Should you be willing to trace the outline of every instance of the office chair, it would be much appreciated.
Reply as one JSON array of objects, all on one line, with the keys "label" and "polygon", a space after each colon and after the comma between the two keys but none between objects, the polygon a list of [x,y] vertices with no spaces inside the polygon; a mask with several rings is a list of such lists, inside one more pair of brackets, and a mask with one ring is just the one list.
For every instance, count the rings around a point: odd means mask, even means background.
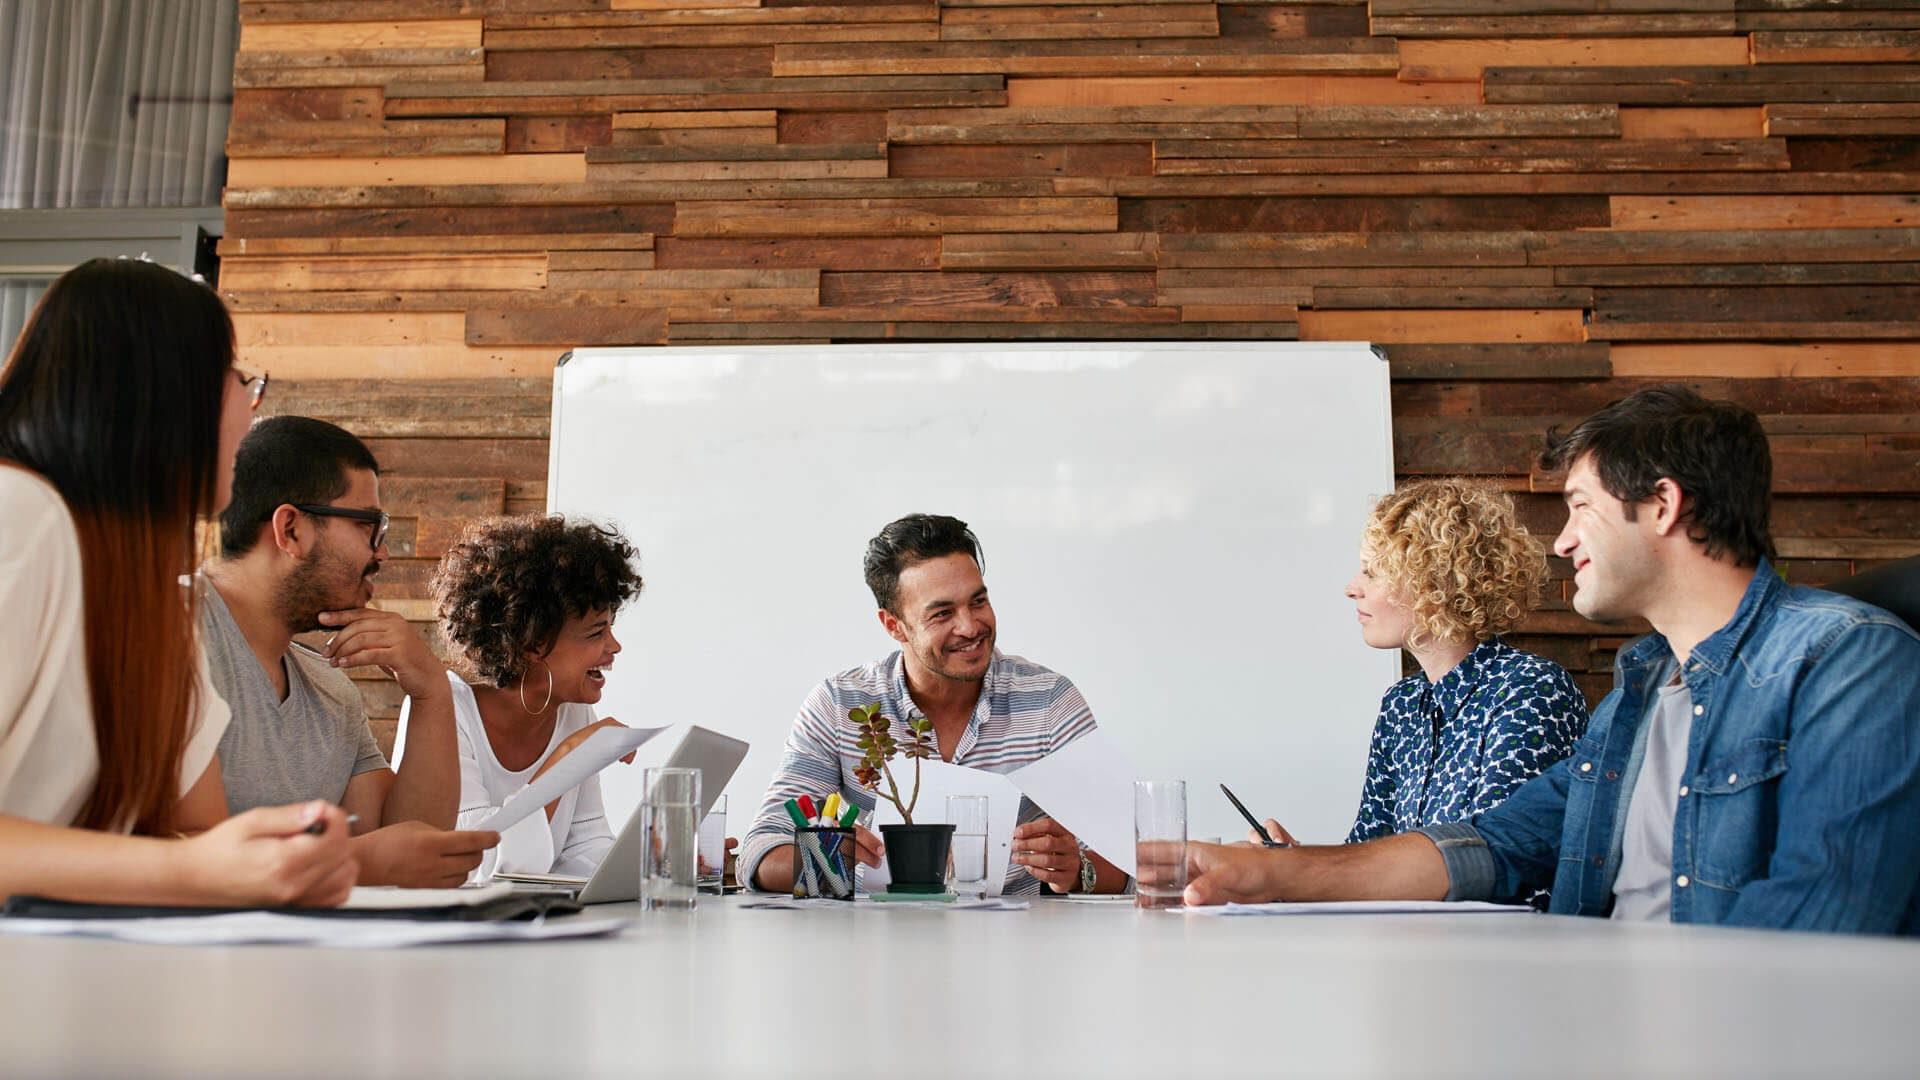
[{"label": "office chair", "polygon": [[1920,632],[1920,556],[1914,556],[1825,585],[1826,589],[1853,597],[1891,612]]}]

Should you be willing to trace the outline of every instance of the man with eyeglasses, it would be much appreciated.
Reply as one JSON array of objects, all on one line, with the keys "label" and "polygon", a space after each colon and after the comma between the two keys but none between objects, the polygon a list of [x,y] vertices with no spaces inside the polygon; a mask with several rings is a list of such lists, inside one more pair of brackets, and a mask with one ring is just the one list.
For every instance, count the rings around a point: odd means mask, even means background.
[{"label": "man with eyeglasses", "polygon": [[[256,422],[237,449],[231,502],[221,516],[219,553],[198,576],[200,629],[214,685],[231,706],[232,720],[218,747],[229,812],[319,798],[336,802],[356,817],[354,846],[362,884],[457,887],[497,840],[497,833],[449,831],[456,818],[460,779],[452,700],[445,667],[400,615],[368,607],[385,553],[388,516],[379,506],[378,463],[363,442],[334,424],[284,415]],[[369,728],[362,699],[345,669],[378,665],[393,675],[412,701],[402,767],[390,769]],[[318,649],[293,640],[312,630],[328,632]]]}]

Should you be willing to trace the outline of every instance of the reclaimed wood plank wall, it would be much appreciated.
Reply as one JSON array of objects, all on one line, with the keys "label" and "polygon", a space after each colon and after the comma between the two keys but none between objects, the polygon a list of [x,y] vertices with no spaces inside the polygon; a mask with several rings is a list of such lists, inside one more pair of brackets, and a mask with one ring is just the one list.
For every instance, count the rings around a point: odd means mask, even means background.
[{"label": "reclaimed wood plank wall", "polygon": [[[1558,530],[1558,496],[1530,465],[1541,432],[1644,384],[1679,379],[1763,414],[1778,458],[1776,531],[1790,578],[1816,583],[1920,550],[1920,0],[1253,0],[1231,3],[1141,0],[243,0],[221,270],[247,361],[276,373],[275,408],[331,417],[367,437],[390,471],[384,495],[399,517],[381,595],[424,622],[427,573],[466,517],[543,506],[548,372],[563,346],[893,340],[1160,339],[1375,340],[1390,353],[1399,473],[1488,475],[1516,492],[1537,531]],[[1596,696],[1628,626],[1595,626],[1569,611],[1562,565],[1547,604],[1515,640],[1572,668]],[[393,684],[360,672],[373,714],[394,714]]]}]

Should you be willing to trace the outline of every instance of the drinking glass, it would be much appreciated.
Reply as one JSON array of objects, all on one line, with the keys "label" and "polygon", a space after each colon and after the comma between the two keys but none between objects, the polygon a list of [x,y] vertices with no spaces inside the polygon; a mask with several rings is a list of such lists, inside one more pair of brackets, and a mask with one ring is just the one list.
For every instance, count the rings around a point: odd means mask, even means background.
[{"label": "drinking glass", "polygon": [[951,891],[963,895],[984,896],[987,888],[988,797],[984,796],[948,796],[946,806],[948,823],[955,826],[951,851]]},{"label": "drinking glass", "polygon": [[698,884],[701,892],[716,894],[722,892],[726,853],[725,848],[728,796],[722,793],[715,801],[713,806],[701,820],[698,835]]},{"label": "drinking glass", "polygon": [[1150,909],[1183,907],[1182,895],[1187,882],[1186,838],[1186,797],[1184,780],[1142,780],[1135,783],[1136,852],[1136,907]]},{"label": "drinking glass", "polygon": [[640,898],[645,910],[693,910],[698,889],[697,864],[697,826],[701,808],[701,773],[697,768],[650,768],[643,773],[642,834],[645,841],[642,860]]}]

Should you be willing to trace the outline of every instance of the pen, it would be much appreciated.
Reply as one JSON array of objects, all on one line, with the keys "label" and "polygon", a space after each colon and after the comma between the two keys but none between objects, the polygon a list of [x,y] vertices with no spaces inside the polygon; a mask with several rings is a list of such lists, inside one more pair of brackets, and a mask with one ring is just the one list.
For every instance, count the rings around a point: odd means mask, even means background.
[{"label": "pen", "polygon": [[[313,822],[303,831],[310,835],[319,835],[325,832],[325,823],[324,819]],[[347,824],[349,828],[358,823],[359,819],[357,815],[349,814],[347,818]]]},{"label": "pen", "polygon": [[787,799],[784,804],[785,811],[798,828],[808,828],[807,818],[802,814],[799,804],[793,799]]},{"label": "pen", "polygon": [[1222,783],[1219,787],[1236,809],[1249,823],[1255,832],[1261,839],[1264,846],[1270,848],[1291,846],[1286,843],[1275,841],[1233,793]]}]

